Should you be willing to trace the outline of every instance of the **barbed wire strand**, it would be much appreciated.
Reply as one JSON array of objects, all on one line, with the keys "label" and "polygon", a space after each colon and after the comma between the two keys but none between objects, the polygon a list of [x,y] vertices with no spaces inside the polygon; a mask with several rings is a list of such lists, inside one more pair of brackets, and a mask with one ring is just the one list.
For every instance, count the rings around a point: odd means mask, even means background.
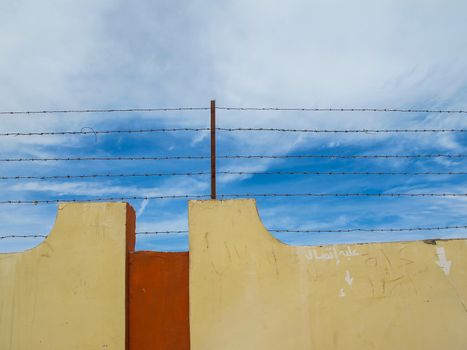
[{"label": "barbed wire strand", "polygon": [[[217,156],[216,159],[303,159],[312,158],[321,159],[376,159],[405,158],[409,159],[426,158],[466,158],[467,154],[429,154],[407,155],[339,155],[334,154],[330,155],[231,155]],[[33,158],[0,158],[0,162],[34,162],[63,161],[140,161],[175,160],[206,160],[212,158],[208,156],[150,156],[130,157],[121,156],[119,157],[77,157]]]},{"label": "barbed wire strand", "polygon": [[210,195],[163,195],[159,196],[139,196],[117,197],[96,198],[88,199],[60,199],[38,200],[6,200],[0,201],[0,204],[31,204],[35,205],[42,204],[50,204],[72,202],[70,203],[87,202],[117,201],[143,200],[151,200],[190,199],[206,199],[210,198]]},{"label": "barbed wire strand", "polygon": [[467,157],[467,155],[463,154],[425,154],[407,155],[403,154],[387,155],[340,155],[336,154],[326,155],[315,155],[310,155],[233,155],[219,156],[216,158],[231,159],[263,159],[261,158],[270,159],[290,159],[311,158],[350,159],[356,159],[363,158],[361,159],[372,158],[463,158]]},{"label": "barbed wire strand", "polygon": [[138,161],[143,160],[141,161],[168,160],[199,160],[210,159],[210,156],[169,156],[147,157],[143,156],[139,157],[126,157],[72,157],[38,158],[6,158],[0,159],[0,162],[33,162],[38,161],[42,162],[53,161]]},{"label": "barbed wire strand", "polygon": [[[271,171],[259,172],[237,171],[219,171],[215,174],[222,175],[297,175],[337,176],[359,175],[378,176],[399,176],[421,176],[425,175],[436,176],[444,176],[467,175],[467,172],[384,172],[360,172],[356,171],[352,172],[335,172],[331,171],[327,172],[313,171]],[[175,172],[171,173],[139,173],[117,174],[100,174],[78,175],[61,175],[39,176],[31,176],[27,175],[21,176],[0,176],[0,180],[37,180],[60,179],[74,179],[97,178],[138,177],[159,177],[182,176],[200,176],[211,175],[211,172]]]},{"label": "barbed wire strand", "polygon": [[467,172],[432,172],[428,171],[424,172],[380,172],[358,171],[347,172],[343,171],[339,172],[333,171],[271,171],[259,172],[237,171],[221,171],[216,174],[251,175],[324,175],[328,176],[341,175],[401,175],[416,175],[414,176],[423,175],[467,175]]},{"label": "barbed wire strand", "polygon": [[[167,230],[165,231],[145,231],[137,232],[134,234],[139,235],[150,235],[169,234],[175,234],[188,233],[188,231],[186,230]],[[1,235],[0,237],[0,241],[1,239],[18,238],[45,238],[48,236],[46,235],[40,235],[36,234],[30,235],[20,235],[12,234],[10,235]]]},{"label": "barbed wire strand", "polygon": [[400,228],[372,228],[368,229],[364,228],[342,229],[269,229],[270,232],[287,233],[339,233],[362,232],[393,232],[416,231],[436,231],[440,230],[461,229],[467,229],[467,225],[455,226],[431,227],[422,227]]},{"label": "barbed wire strand", "polygon": [[186,230],[170,230],[166,231],[144,231],[136,232],[136,235],[150,235],[167,234],[176,234],[187,233],[190,231]]},{"label": "barbed wire strand", "polygon": [[[271,232],[284,233],[339,233],[362,232],[399,232],[422,231],[436,231],[456,229],[467,229],[467,225],[458,225],[454,226],[426,227],[393,228],[363,228],[341,229],[267,229]],[[142,231],[134,233],[137,235],[148,235],[171,234],[187,234],[190,232],[186,230],[167,230],[165,231]],[[14,234],[10,235],[4,235],[0,236],[0,239],[21,238],[46,238],[48,235],[19,235]]]},{"label": "barbed wire strand", "polygon": [[44,235],[15,235],[11,234],[13,235],[6,235],[0,236],[0,240],[4,239],[17,238],[45,238],[48,236]]},{"label": "barbed wire strand", "polygon": [[37,180],[58,179],[77,179],[92,178],[96,178],[131,177],[158,177],[181,176],[190,176],[209,175],[211,172],[186,172],[178,173],[175,172],[171,173],[139,173],[117,174],[103,174],[69,175],[62,175],[40,176],[0,176],[0,180],[22,180],[33,179]]},{"label": "barbed wire strand", "polygon": [[159,129],[147,129],[125,130],[105,130],[71,131],[49,132],[30,132],[26,133],[20,132],[16,132],[0,133],[0,137],[4,137],[35,136],[46,136],[69,135],[85,135],[118,134],[125,134],[148,133],[156,133],[179,132],[190,132],[209,131],[209,128],[161,128]]},{"label": "barbed wire strand", "polygon": [[[243,197],[247,198],[254,197],[466,197],[467,193],[247,193],[245,194],[219,194],[218,198],[236,198]],[[118,197],[97,198],[87,199],[66,199],[32,200],[4,200],[0,201],[0,204],[34,204],[32,205],[72,202],[90,202],[113,201],[145,200],[166,199],[209,199],[211,195],[167,195],[165,196],[140,196]]]},{"label": "barbed wire strand", "polygon": [[390,112],[413,113],[435,113],[458,114],[466,114],[467,110],[461,110],[421,109],[411,109],[389,108],[299,108],[289,108],[267,107],[232,107],[220,106],[215,108],[219,110],[242,111],[290,111],[313,112]]},{"label": "barbed wire strand", "polygon": [[223,198],[236,198],[243,197],[247,198],[252,197],[466,197],[467,193],[248,193],[244,194],[219,194],[218,197]]},{"label": "barbed wire strand", "polygon": [[[347,134],[360,133],[367,134],[390,133],[462,133],[467,132],[467,129],[351,129],[343,130],[309,129],[296,129],[274,128],[216,128],[216,130],[224,132],[251,132],[249,131],[261,132],[316,133],[343,133]],[[0,137],[13,137],[36,136],[81,135],[99,135],[122,134],[158,133],[183,132],[191,132],[210,131],[210,128],[161,128],[159,129],[147,129],[125,130],[108,130],[70,131],[48,132],[14,132],[0,133]]]},{"label": "barbed wire strand", "polygon": [[[310,108],[298,107],[290,108],[268,107],[239,107],[217,106],[216,110],[245,111],[291,111],[314,112],[389,112],[412,113],[435,113],[458,114],[463,114],[467,113],[467,110],[441,109],[412,109],[390,108]],[[50,110],[37,110],[15,111],[0,111],[0,115],[23,115],[46,114],[80,113],[105,113],[128,112],[159,112],[182,111],[205,110],[209,110],[209,107],[174,107],[172,108],[125,108],[103,109],[72,109]]]},{"label": "barbed wire strand", "polygon": [[172,108],[138,108],[116,109],[74,109],[52,110],[45,110],[23,111],[0,111],[0,115],[23,115],[46,114],[52,114],[75,113],[104,113],[127,112],[159,112],[182,111],[188,111],[209,110],[209,107],[176,107]]},{"label": "barbed wire strand", "polygon": [[243,132],[247,131],[268,132],[278,132],[301,133],[362,133],[366,134],[379,133],[462,133],[467,132],[467,129],[352,129],[342,130],[320,129],[299,129],[277,128],[217,128],[216,130],[220,131],[229,132]]}]

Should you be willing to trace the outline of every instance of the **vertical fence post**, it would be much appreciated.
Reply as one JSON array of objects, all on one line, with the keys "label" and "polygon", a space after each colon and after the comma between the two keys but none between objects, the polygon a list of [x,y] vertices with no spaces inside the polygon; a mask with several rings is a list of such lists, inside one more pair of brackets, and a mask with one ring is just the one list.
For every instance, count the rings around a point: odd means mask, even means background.
[{"label": "vertical fence post", "polygon": [[215,100],[211,100],[210,106],[211,116],[211,125],[210,129],[211,133],[211,199],[216,199],[216,107]]}]

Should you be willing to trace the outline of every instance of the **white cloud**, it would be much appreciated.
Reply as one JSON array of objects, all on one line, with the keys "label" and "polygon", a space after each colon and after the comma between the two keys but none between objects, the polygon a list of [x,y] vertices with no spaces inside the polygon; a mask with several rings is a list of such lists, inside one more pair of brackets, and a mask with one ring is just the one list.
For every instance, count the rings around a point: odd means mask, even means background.
[{"label": "white cloud", "polygon": [[139,209],[138,210],[136,214],[136,217],[139,218],[143,213],[145,209],[149,202],[149,200],[147,199],[142,201]]},{"label": "white cloud", "polygon": [[13,185],[8,188],[11,191],[16,191],[20,192],[25,191],[50,193],[54,193],[60,196],[74,195],[77,196],[92,196],[114,195],[118,194],[124,196],[141,196],[139,197],[150,196],[179,195],[190,193],[191,194],[198,194],[207,189],[207,183],[199,181],[195,179],[183,180],[175,179],[177,180],[168,180],[162,185],[151,187],[145,187],[132,185],[128,186],[106,184],[105,182],[59,182],[59,183],[44,181],[32,181]]}]

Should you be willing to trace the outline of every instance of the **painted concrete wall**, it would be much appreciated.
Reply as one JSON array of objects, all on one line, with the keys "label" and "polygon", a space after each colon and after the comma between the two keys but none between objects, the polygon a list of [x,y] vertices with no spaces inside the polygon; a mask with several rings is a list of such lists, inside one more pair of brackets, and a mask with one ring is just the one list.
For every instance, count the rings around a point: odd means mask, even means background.
[{"label": "painted concrete wall", "polygon": [[325,247],[303,247],[287,246],[274,239],[263,226],[258,216],[254,200],[234,200],[230,201],[190,201],[189,215],[190,235],[190,311],[191,345],[193,350],[284,350],[381,349],[395,350],[438,349],[467,350],[467,240],[348,245],[336,245]]},{"label": "painted concrete wall", "polygon": [[0,350],[85,350],[89,349],[124,350],[126,346],[126,297],[127,283],[126,258],[127,250],[133,250],[134,238],[134,213],[132,208],[124,203],[93,203],[81,204],[65,203],[60,205],[55,225],[48,238],[36,248],[22,253],[0,254]]}]

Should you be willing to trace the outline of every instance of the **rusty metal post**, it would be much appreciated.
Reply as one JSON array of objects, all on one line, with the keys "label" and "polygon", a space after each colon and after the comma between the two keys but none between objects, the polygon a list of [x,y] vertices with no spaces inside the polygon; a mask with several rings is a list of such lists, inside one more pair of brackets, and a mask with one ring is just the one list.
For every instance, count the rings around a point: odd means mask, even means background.
[{"label": "rusty metal post", "polygon": [[215,100],[211,100],[210,108],[211,114],[211,125],[210,129],[211,133],[211,199],[216,199],[216,107]]}]

